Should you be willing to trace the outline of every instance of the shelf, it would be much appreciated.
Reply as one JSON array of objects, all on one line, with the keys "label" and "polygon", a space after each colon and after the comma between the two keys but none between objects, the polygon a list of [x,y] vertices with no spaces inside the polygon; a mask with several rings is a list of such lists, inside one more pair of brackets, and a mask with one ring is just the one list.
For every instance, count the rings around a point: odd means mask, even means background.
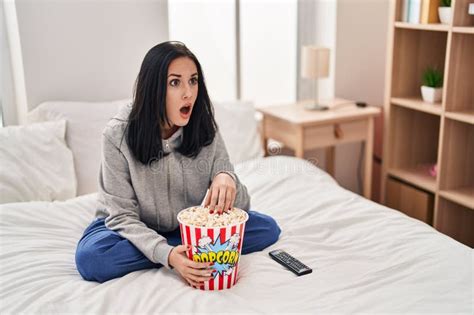
[{"label": "shelf", "polygon": [[391,96],[397,98],[409,98],[417,96],[421,97],[421,89],[423,74],[429,66],[444,70],[446,57],[448,32],[424,32],[419,30],[415,30],[402,28],[396,28],[394,36],[392,75],[392,82]]},{"label": "shelf", "polygon": [[455,33],[474,34],[474,27],[453,27],[452,30]]},{"label": "shelf", "polygon": [[453,119],[457,119],[472,124],[472,120],[474,111],[474,91],[473,87],[474,73],[471,69],[474,69],[474,35],[470,34],[457,33],[453,33],[451,39],[451,50],[449,59],[449,67],[446,87],[447,91],[445,108],[448,113],[459,113],[459,115],[454,114]]},{"label": "shelf", "polygon": [[474,208],[474,125],[446,118],[444,126],[443,143],[441,156],[440,181],[439,180],[440,195],[450,200],[469,208]]},{"label": "shelf", "polygon": [[453,112],[446,112],[445,115],[448,118],[462,122],[470,124],[474,124],[474,109],[470,110],[468,110]]},{"label": "shelf", "polygon": [[388,143],[388,149],[391,154],[387,161],[387,167],[392,175],[397,177],[419,187],[432,192],[436,191],[436,179],[430,176],[426,165],[430,165],[438,161],[438,147],[440,128],[440,116],[430,114],[401,106],[392,105],[390,111],[390,126],[392,131],[389,136]]},{"label": "shelf", "polygon": [[473,210],[474,210],[474,186],[467,186],[469,187],[465,187],[449,190],[443,190],[439,192],[440,195],[445,198],[449,200],[462,205]]},{"label": "shelf", "polygon": [[[469,246],[474,247],[474,70],[474,16],[468,14],[468,7],[474,0],[452,0],[452,19],[449,24],[434,24],[438,21],[431,17],[432,24],[406,23],[406,0],[393,0],[391,4],[387,67],[385,114],[384,177],[382,181],[382,200],[396,209],[400,209],[410,216],[429,222],[432,214],[433,224],[437,230]],[[435,104],[422,101],[421,88],[424,74],[427,68],[437,68],[443,72],[443,101]],[[435,162],[437,166],[435,174],[429,171]],[[424,0],[416,1],[423,4]]]},{"label": "shelf", "polygon": [[457,1],[453,1],[454,5],[453,12],[453,25],[456,27],[460,26],[462,27],[466,27],[468,28],[474,26],[474,15],[469,15],[468,12],[468,7],[471,2],[472,4],[472,0],[455,0]]},{"label": "shelf", "polygon": [[403,22],[395,22],[395,27],[398,28],[408,29],[419,30],[435,31],[448,32],[449,30],[449,26],[444,24],[439,23],[427,24],[419,24]]},{"label": "shelf", "polygon": [[411,109],[428,113],[440,116],[442,112],[442,110],[441,103],[437,103],[433,104],[433,103],[424,102],[421,98],[411,97],[409,98],[391,98],[391,103],[400,106]]},{"label": "shelf", "polygon": [[392,168],[388,169],[388,173],[394,177],[398,178],[406,182],[418,187],[430,192],[435,193],[436,191],[436,178],[428,175],[415,168],[410,169]]}]

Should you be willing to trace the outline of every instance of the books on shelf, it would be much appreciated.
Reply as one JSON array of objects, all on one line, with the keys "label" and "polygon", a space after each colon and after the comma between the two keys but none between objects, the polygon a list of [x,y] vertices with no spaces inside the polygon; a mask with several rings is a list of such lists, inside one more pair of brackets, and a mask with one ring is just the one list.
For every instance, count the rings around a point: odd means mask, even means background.
[{"label": "books on shelf", "polygon": [[404,22],[408,22],[408,18],[409,4],[409,0],[402,0],[402,12],[401,21]]},{"label": "books on shelf", "polygon": [[435,23],[439,23],[438,10],[439,4],[439,0],[423,0],[422,4],[421,13],[421,17],[420,19],[422,24]]},{"label": "books on shelf", "polygon": [[409,0],[408,3],[408,22],[416,24],[420,23],[421,10],[422,0]]},{"label": "books on shelf", "polygon": [[438,12],[439,0],[401,0],[402,4],[401,21],[411,23],[418,24],[439,23]]}]

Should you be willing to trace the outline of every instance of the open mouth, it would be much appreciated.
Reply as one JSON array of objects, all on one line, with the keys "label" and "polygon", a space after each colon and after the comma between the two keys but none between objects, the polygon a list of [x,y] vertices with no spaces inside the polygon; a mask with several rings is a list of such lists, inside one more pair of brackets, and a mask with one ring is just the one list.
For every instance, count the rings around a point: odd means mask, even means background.
[{"label": "open mouth", "polygon": [[190,112],[191,108],[191,105],[186,105],[182,107],[181,106],[180,111],[181,113],[186,115]]}]

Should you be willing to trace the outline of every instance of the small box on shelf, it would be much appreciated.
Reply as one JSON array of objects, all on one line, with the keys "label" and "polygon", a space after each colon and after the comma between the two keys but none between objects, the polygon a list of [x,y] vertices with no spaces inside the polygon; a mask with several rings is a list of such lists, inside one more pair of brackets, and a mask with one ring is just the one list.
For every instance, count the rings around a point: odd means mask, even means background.
[{"label": "small box on shelf", "polygon": [[474,17],[473,13],[469,13],[474,9],[470,9],[474,4],[471,0],[456,0],[455,3],[453,22],[453,26],[468,27],[474,27]]}]

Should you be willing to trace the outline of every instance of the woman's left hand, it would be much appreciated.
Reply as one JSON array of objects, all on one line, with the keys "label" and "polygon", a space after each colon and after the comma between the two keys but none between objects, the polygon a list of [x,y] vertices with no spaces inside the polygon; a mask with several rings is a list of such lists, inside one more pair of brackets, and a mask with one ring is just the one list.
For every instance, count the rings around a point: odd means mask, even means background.
[{"label": "woman's left hand", "polygon": [[225,173],[220,173],[215,176],[213,181],[210,187],[209,192],[204,205],[209,207],[211,214],[215,211],[219,214],[222,214],[222,212],[232,209],[235,200],[236,194],[236,185],[233,178],[229,174]]}]

